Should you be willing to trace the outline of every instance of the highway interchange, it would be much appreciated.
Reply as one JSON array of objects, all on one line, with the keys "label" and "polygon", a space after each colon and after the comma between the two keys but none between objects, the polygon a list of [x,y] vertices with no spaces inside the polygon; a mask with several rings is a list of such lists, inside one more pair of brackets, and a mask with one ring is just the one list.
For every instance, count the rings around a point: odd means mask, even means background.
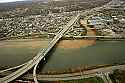
[{"label": "highway interchange", "polygon": [[[45,60],[45,57],[47,54],[55,45],[62,37],[69,28],[77,21],[78,21],[79,18],[81,14],[78,14],[77,16],[70,20],[68,24],[64,26],[62,31],[58,32],[51,42],[49,44],[47,48],[45,49],[41,49],[37,55],[31,60],[26,63],[23,64],[16,67],[1,71],[0,72],[0,73],[5,72],[12,69],[21,68],[19,69],[18,70],[14,72],[9,75],[2,78],[0,78],[0,83],[7,83],[12,81],[21,76],[34,67],[33,74],[34,79],[35,83],[39,83],[37,81],[36,70],[38,65],[41,60]],[[86,15],[85,14],[99,9],[103,7],[99,7],[97,8],[93,8],[95,9],[88,10],[83,13],[82,14],[82,15]],[[116,66],[118,67],[111,67],[110,69],[114,69],[119,67],[120,69],[120,66]],[[91,75],[92,76],[88,75],[87,75],[88,77],[95,76],[95,74]],[[112,2],[109,2],[109,3],[103,6],[104,7],[105,7],[110,3]],[[52,80],[53,78],[49,78],[49,80]],[[58,79],[54,78],[55,79],[57,80],[60,79],[59,77]],[[101,71],[106,69],[101,69],[103,70],[98,70]],[[74,79],[77,78],[76,76]],[[61,79],[63,79],[62,76]],[[109,69],[107,70],[110,71]],[[67,77],[66,79],[68,79]]]},{"label": "highway interchange", "polygon": [[26,65],[25,65],[21,68],[9,75],[2,78],[0,78],[0,83],[6,83],[10,82],[19,77],[25,73],[32,68],[43,59],[44,59],[44,58],[47,54],[54,46],[59,40],[68,29],[77,21],[79,16],[81,15],[79,14],[71,20],[67,25],[65,25],[63,30],[56,35],[52,41],[51,41],[46,49],[41,49],[41,51],[37,54],[38,55],[33,58],[33,59],[26,63]]}]

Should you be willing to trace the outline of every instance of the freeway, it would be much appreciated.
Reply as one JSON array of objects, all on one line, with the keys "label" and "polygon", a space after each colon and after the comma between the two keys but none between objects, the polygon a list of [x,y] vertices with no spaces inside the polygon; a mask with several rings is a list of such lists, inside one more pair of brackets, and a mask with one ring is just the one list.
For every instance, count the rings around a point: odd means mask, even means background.
[{"label": "freeway", "polygon": [[[64,28],[61,32],[57,33],[57,34],[54,38],[49,44],[51,48],[58,42],[60,38],[62,38],[66,31],[76,22],[78,22],[76,21],[80,18],[80,14],[78,14],[75,18],[70,21],[65,27],[64,25]],[[36,70],[38,65],[40,61],[38,61],[35,66],[33,71],[33,75],[35,83],[38,83],[36,74]],[[49,52],[49,50],[51,50],[51,49],[46,49],[48,50],[47,52]]]},{"label": "freeway", "polygon": [[[17,78],[25,73],[36,65],[43,59],[44,59],[46,55],[53,47],[59,40],[63,35],[76,21],[80,15],[79,13],[78,15],[71,20],[68,24],[64,26],[64,28],[60,33],[56,34],[56,36],[54,38],[49,44],[47,49],[41,49],[39,53],[31,60],[29,61],[25,64],[24,65],[24,66],[11,74],[5,77],[1,78],[0,79],[0,83],[7,83]],[[92,10],[89,10],[83,13],[84,16],[87,12],[88,13],[99,10],[104,7],[107,7],[108,5],[108,4],[102,7],[93,8]],[[10,68],[9,70],[13,69],[14,68]],[[23,65],[18,66],[20,67]],[[16,68],[18,67],[13,67]],[[6,71],[8,71],[7,69]],[[4,72],[3,70],[2,72]]]},{"label": "freeway", "polygon": [[[101,37],[105,38],[103,37],[110,38],[112,37],[110,36],[90,36],[89,33],[90,30],[90,33],[94,31],[91,30],[91,28],[87,27],[87,23],[86,25],[87,21],[86,23],[84,21],[80,20],[80,22],[84,27],[84,24],[87,30],[88,30],[87,35],[88,36],[83,36],[81,37],[80,35],[80,38],[101,38],[99,37],[103,38]],[[38,64],[40,63],[38,62],[37,62],[33,70],[33,78],[35,82],[36,83],[38,83],[37,78],[36,72]],[[105,7],[105,5],[101,7],[97,7],[90,10],[88,10],[82,13],[82,15],[86,15],[87,13],[92,12],[95,10],[99,10],[104,7]],[[58,78],[55,78],[53,79],[57,81]],[[61,38],[62,36],[64,35],[60,33]],[[54,42],[55,41],[51,41],[51,43],[50,44]],[[70,79],[68,78],[70,77],[66,78],[64,79]],[[91,76],[89,75],[88,77],[91,77],[92,75]],[[64,31],[61,32],[64,33],[66,31],[62,32]],[[49,80],[48,77],[47,80]],[[59,78],[62,79],[64,78]],[[107,3],[106,5],[108,5]],[[69,27],[68,25],[67,27]],[[76,38],[78,38],[77,36]],[[74,78],[76,78],[75,76]],[[112,1],[111,0],[111,2],[112,2]],[[110,2],[109,1],[109,3],[110,3]],[[72,22],[72,21],[71,20],[71,22]],[[57,32],[57,34],[58,34],[58,33]],[[85,77],[86,77],[86,76],[85,75]],[[50,79],[51,79],[51,78],[50,77]],[[73,79],[73,78],[72,77],[72,79]],[[104,80],[105,80],[105,79],[104,78]]]},{"label": "freeway", "polygon": [[8,69],[2,70],[0,72],[1,73],[9,71],[15,69],[19,68],[25,65],[26,63],[19,65]]},{"label": "freeway", "polygon": [[10,82],[15,79],[19,77],[35,66],[35,65],[43,59],[44,59],[44,58],[47,54],[54,46],[60,39],[69,28],[79,19],[80,14],[77,15],[77,16],[72,19],[70,20],[72,21],[68,21],[70,22],[66,25],[65,25],[63,30],[54,37],[54,38],[49,44],[47,48],[43,50],[42,48],[40,51],[33,59],[26,63],[26,65],[25,65],[21,68],[9,75],[2,78],[0,78],[0,83],[6,83]]}]

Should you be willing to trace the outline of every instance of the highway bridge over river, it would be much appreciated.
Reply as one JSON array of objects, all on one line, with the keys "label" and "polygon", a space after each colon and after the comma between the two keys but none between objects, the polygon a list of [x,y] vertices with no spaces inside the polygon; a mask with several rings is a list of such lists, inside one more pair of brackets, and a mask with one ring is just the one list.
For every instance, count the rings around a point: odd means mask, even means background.
[{"label": "highway bridge over river", "polygon": [[[45,57],[47,54],[55,45],[65,33],[66,31],[70,29],[73,25],[73,24],[77,22],[80,17],[80,14],[78,14],[78,15],[70,20],[68,24],[64,26],[62,31],[58,32],[51,42],[49,44],[47,48],[45,49],[41,49],[37,55],[31,60],[26,63],[23,64],[16,67],[11,68],[1,71],[0,72],[1,73],[5,72],[10,70],[19,68],[19,69],[12,73],[2,78],[0,78],[0,83],[7,83],[12,81],[21,76],[34,67],[33,75],[34,77],[34,81],[37,83],[36,75],[36,71],[37,65],[38,65],[40,61],[44,59],[45,61]],[[109,5],[107,4],[101,7],[94,8],[90,10],[86,10],[83,14],[82,12],[82,15],[86,15],[88,13],[92,12],[96,10],[100,10],[101,8],[106,7]],[[113,2],[115,0],[113,0],[110,2],[109,3]]]},{"label": "highway bridge over river", "polygon": [[54,46],[60,39],[61,37],[62,39],[62,37],[67,30],[76,22],[77,22],[80,16],[80,14],[77,15],[77,16],[71,19],[71,22],[70,20],[68,24],[64,26],[64,29],[57,34],[49,44],[47,48],[45,49],[41,49],[39,53],[31,60],[26,63],[25,64],[25,65],[16,71],[7,76],[6,76],[2,78],[0,78],[0,83],[6,83],[10,82],[24,74],[32,68],[43,59],[44,59],[47,54]]}]

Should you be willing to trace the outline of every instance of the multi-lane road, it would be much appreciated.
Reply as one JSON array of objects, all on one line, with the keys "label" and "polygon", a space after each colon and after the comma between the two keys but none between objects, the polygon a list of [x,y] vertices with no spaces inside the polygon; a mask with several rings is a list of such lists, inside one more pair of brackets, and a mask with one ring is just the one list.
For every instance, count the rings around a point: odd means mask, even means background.
[{"label": "multi-lane road", "polygon": [[43,50],[43,48],[33,59],[26,63],[26,65],[25,65],[21,68],[9,75],[2,78],[0,78],[0,83],[7,83],[19,77],[35,66],[35,65],[43,59],[44,59],[44,58],[47,54],[54,46],[64,34],[78,19],[80,15],[79,13],[77,16],[72,19],[70,20],[72,21],[68,21],[70,22],[66,25],[65,25],[63,30],[57,34],[54,38],[49,44],[47,48]]},{"label": "multi-lane road", "polygon": [[[24,74],[31,69],[36,65],[43,59],[44,59],[47,54],[54,46],[60,39],[69,28],[79,19],[80,15],[79,13],[78,15],[71,20],[68,24],[64,26],[64,28],[61,32],[57,33],[53,40],[51,41],[46,49],[41,49],[39,53],[31,60],[29,61],[22,67],[16,71],[7,76],[6,76],[2,78],[0,78],[0,83],[6,83],[10,82]],[[106,7],[104,6],[102,7],[98,7],[91,10],[89,10],[83,13],[85,16],[85,13],[87,13],[91,12],[95,10],[99,10],[101,8]]]}]

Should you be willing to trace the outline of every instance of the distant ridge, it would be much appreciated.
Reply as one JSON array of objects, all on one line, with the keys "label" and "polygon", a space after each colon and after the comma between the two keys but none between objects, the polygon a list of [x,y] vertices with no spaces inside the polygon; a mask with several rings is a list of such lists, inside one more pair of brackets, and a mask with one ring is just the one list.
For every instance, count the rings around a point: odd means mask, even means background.
[{"label": "distant ridge", "polygon": [[[23,1],[12,2],[6,3],[0,3],[0,12],[4,12],[14,10],[17,8],[22,8],[22,13],[24,8],[25,11],[26,7],[29,11],[33,12],[37,12],[42,11],[40,10],[44,8],[42,7],[46,8],[48,7],[48,8],[52,6],[55,7],[64,7],[64,6],[70,9],[77,9],[79,7],[84,10],[84,9],[88,8],[92,8],[98,6],[100,6],[112,0],[27,0]],[[78,5],[75,7],[72,6],[72,8],[68,5],[73,5],[76,4]]]},{"label": "distant ridge", "polygon": [[12,2],[4,3],[0,3],[0,11],[3,10],[5,11],[8,10],[6,11],[11,10],[17,7],[27,6],[32,4],[33,2],[29,0],[25,0],[27,1],[22,1]]}]

